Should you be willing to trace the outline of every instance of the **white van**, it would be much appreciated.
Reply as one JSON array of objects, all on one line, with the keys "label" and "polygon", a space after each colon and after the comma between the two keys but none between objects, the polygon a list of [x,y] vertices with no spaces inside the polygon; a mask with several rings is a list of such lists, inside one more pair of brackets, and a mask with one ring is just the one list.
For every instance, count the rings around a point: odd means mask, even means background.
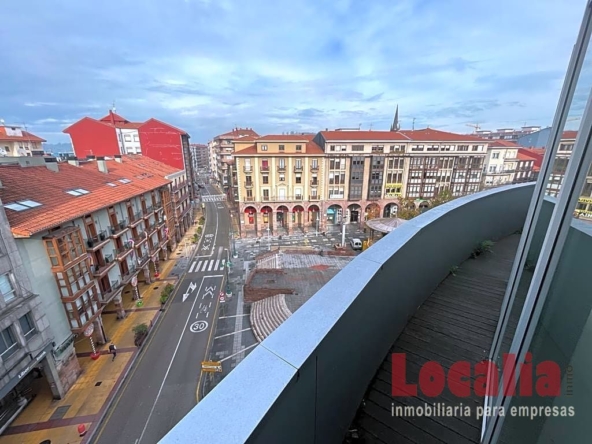
[{"label": "white van", "polygon": [[353,250],[362,250],[362,242],[361,240],[357,238],[353,238],[350,242],[350,244]]}]

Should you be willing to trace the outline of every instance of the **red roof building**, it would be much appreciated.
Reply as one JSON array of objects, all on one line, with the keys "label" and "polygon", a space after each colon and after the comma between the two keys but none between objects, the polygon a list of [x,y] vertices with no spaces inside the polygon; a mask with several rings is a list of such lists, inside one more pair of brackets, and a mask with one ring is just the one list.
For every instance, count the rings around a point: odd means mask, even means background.
[{"label": "red roof building", "polygon": [[43,155],[43,149],[42,144],[45,140],[29,132],[24,130],[17,126],[12,126],[0,125],[0,155],[14,157],[39,155]]},{"label": "red roof building", "polygon": [[186,169],[189,177],[193,177],[192,166],[190,159],[189,136],[187,132],[161,121],[152,118],[144,122],[132,122],[110,110],[108,115],[98,120],[88,117],[82,119],[66,128],[63,132],[70,135],[75,155],[80,158],[84,158],[90,155],[99,156],[113,156],[117,154],[127,155],[140,154],[178,169]]}]

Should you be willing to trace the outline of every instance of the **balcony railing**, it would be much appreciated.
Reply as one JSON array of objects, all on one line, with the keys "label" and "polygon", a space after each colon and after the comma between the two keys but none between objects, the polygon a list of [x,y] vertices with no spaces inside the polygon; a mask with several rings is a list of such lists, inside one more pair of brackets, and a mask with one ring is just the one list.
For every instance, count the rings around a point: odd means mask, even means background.
[{"label": "balcony railing", "polygon": [[155,202],[154,205],[154,211],[159,211],[163,209],[163,207],[162,202],[158,201],[160,202]]},{"label": "balcony railing", "polygon": [[140,223],[143,219],[143,215],[142,211],[139,211],[134,213],[128,222],[128,227],[133,227]]},{"label": "balcony railing", "polygon": [[144,255],[137,258],[137,260],[138,268],[141,268],[146,265],[146,264],[150,258],[150,256],[148,255]]},{"label": "balcony railing", "polygon": [[134,275],[136,275],[139,271],[138,266],[137,268],[135,264],[130,266],[129,266],[128,270],[126,273],[122,274],[122,285],[126,285],[131,282],[132,279]]},{"label": "balcony railing", "polygon": [[[166,444],[176,442],[209,442],[213,430],[225,430],[217,439],[221,444],[236,442],[256,442],[325,443],[342,442],[377,370],[415,311],[450,272],[451,267],[464,261],[483,240],[500,238],[512,234],[523,226],[535,184],[524,184],[497,188],[459,198],[415,218],[398,228],[352,261],[271,334],[265,340],[265,347],[257,347],[181,420],[161,441]],[[425,250],[425,245],[430,245],[430,255],[416,253]],[[395,430],[404,437],[408,429]],[[391,297],[394,285],[397,289],[397,297]],[[395,285],[403,277],[405,285]],[[389,410],[384,410],[384,416],[391,416]],[[296,417],[292,412],[305,412]],[[386,397],[390,409],[391,397]],[[234,400],[229,407],[228,399]]]},{"label": "balcony railing", "polygon": [[301,165],[298,165],[294,166],[294,172],[297,173],[301,173],[303,170],[303,166]]},{"label": "balcony railing", "polygon": [[244,200],[246,202],[254,202],[255,200],[255,198],[251,196],[252,197],[245,197]]},{"label": "balcony railing", "polygon": [[109,227],[109,232],[110,236],[114,237],[118,237],[120,235],[126,230],[127,230],[127,226],[128,224],[127,219],[123,219],[123,220],[119,222],[115,225]]},{"label": "balcony railing", "polygon": [[310,185],[313,186],[319,186],[319,182],[320,181],[316,180],[312,179],[314,180],[310,180]]},{"label": "balcony railing", "polygon": [[94,251],[99,248],[105,245],[109,241],[109,237],[107,235],[107,231],[103,230],[95,236],[87,238],[86,243],[87,251]]},{"label": "balcony railing", "polygon": [[110,288],[102,292],[102,298],[101,302],[103,306],[107,305],[113,298],[121,287],[122,286],[119,280],[115,280],[110,282]]},{"label": "balcony railing", "polygon": [[109,254],[104,256],[104,264],[97,264],[92,266],[91,269],[93,276],[98,277],[102,276],[112,268],[116,263],[113,254]]},{"label": "balcony railing", "polygon": [[125,242],[123,247],[117,248],[115,249],[114,253],[117,258],[117,260],[121,260],[126,257],[126,256],[132,252],[132,248],[130,244],[126,243]]},{"label": "balcony railing", "polygon": [[245,181],[244,186],[245,184],[245,188],[249,189],[253,188],[253,182]]},{"label": "balcony railing", "polygon": [[154,208],[153,206],[149,206],[143,211],[143,215],[144,219],[148,218],[150,216],[154,213]]},{"label": "balcony railing", "polygon": [[252,166],[250,165],[246,165],[243,167],[243,171],[246,173],[248,173],[252,172]]},{"label": "balcony railing", "polygon": [[313,173],[317,173],[319,171],[319,167],[320,166],[312,164],[314,165],[311,165],[310,170]]},{"label": "balcony railing", "polygon": [[286,166],[284,165],[281,165],[277,166],[277,169],[278,173],[285,173],[286,169]]},{"label": "balcony railing", "polygon": [[260,170],[263,172],[269,172],[269,167],[268,165],[266,166],[261,165]]},{"label": "balcony railing", "polygon": [[318,201],[320,200],[320,196],[318,195],[309,195],[309,201]]},{"label": "balcony railing", "polygon": [[305,198],[304,197],[303,195],[295,195],[291,196],[262,196],[261,201],[266,202],[284,202],[301,201]]}]

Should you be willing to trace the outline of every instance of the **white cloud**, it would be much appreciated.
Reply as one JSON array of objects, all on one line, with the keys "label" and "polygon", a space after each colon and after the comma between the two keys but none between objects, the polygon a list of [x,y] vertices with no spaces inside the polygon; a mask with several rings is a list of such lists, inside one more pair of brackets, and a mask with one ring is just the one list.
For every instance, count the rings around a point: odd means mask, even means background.
[{"label": "white cloud", "polygon": [[[195,141],[204,141],[234,125],[250,126],[261,132],[355,126],[388,128],[397,102],[404,127],[427,125],[465,132],[467,122],[480,122],[483,127],[519,126],[524,123],[550,125],[585,3],[580,0],[581,8],[568,7],[551,0],[476,2],[468,0],[334,1],[201,0],[175,1],[166,10],[158,0],[123,3],[116,15],[73,0],[60,0],[70,13],[68,19],[44,2],[32,16],[13,4],[3,9],[5,32],[16,32],[24,17],[34,31],[17,40],[5,59],[5,78],[0,86],[0,114],[9,120],[35,122],[59,134],[63,123],[87,114],[100,118],[115,100],[118,112],[134,121],[155,117],[188,130]],[[93,22],[85,19],[92,12]]]}]

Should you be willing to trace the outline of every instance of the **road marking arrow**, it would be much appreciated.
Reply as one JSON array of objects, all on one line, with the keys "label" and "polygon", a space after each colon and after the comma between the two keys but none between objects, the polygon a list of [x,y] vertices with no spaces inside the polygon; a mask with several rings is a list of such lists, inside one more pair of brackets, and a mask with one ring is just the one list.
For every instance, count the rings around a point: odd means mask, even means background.
[{"label": "road marking arrow", "polygon": [[190,295],[195,289],[197,287],[195,283],[191,282],[186,293],[183,294],[183,300],[181,301],[185,302]]}]

